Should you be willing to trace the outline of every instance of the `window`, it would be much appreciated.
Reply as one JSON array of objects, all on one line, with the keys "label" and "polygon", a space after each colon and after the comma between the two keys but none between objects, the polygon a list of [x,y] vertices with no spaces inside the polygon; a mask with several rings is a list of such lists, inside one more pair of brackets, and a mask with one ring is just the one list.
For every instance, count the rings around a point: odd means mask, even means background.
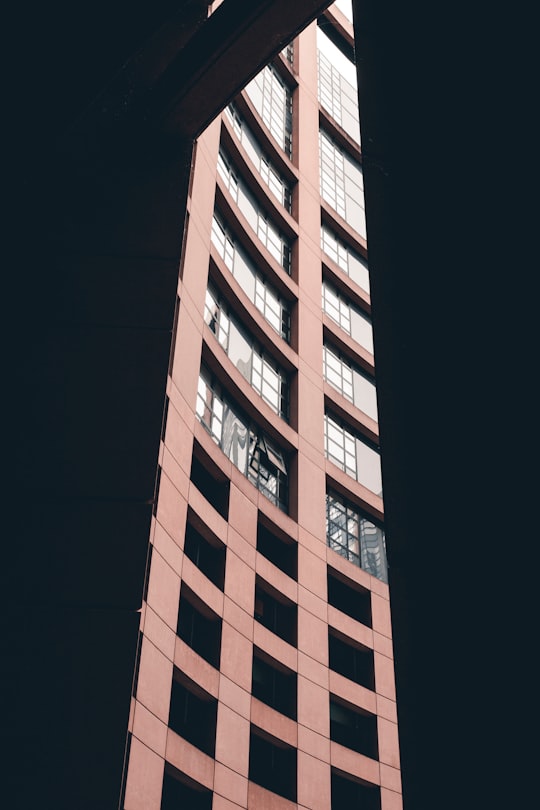
[{"label": "window", "polygon": [[224,585],[226,550],[225,545],[216,539],[213,543],[208,540],[192,525],[193,516],[188,513],[188,520],[186,528],[184,547],[184,551],[186,555],[216,587],[223,591]]},{"label": "window", "polygon": [[353,390],[353,379],[352,368],[340,356],[337,350],[332,350],[325,344],[323,347],[323,372],[325,380],[350,401],[354,403]]},{"label": "window", "polygon": [[379,453],[369,445],[367,441],[343,425],[335,418],[326,413],[324,417],[325,452],[328,459],[339,467],[350,476],[377,495],[382,497],[382,483],[380,459]]},{"label": "window", "polygon": [[230,485],[228,479],[213,464],[207,455],[197,442],[194,443],[190,476],[190,480],[197,488],[205,498],[222,517],[228,520],[229,496]]},{"label": "window", "polygon": [[359,509],[346,501],[335,493],[328,492],[326,498],[326,533],[328,546],[354,564],[359,566],[372,575],[385,582],[388,581],[384,531],[370,519],[361,513]]},{"label": "window", "polygon": [[352,477],[356,479],[357,475],[356,444],[354,435],[331,417],[325,414],[324,421],[325,449],[326,457]]},{"label": "window", "polygon": [[213,757],[215,753],[215,744],[217,709],[217,700],[205,692],[197,685],[179,671],[175,670],[172,686],[168,726],[176,733],[209,756]]},{"label": "window", "polygon": [[334,233],[325,225],[323,224],[321,228],[321,246],[326,255],[332,259],[352,280],[368,293],[370,292],[369,273],[366,261],[363,259],[350,248]]},{"label": "window", "polygon": [[250,780],[272,792],[282,796],[292,802],[296,802],[297,788],[297,750],[274,738],[252,725],[250,735],[249,776]]},{"label": "window", "polygon": [[[199,378],[196,411],[198,418],[220,448],[241,472],[273,503],[283,511],[287,511],[288,503],[288,463],[282,451],[245,416],[239,408],[222,395],[220,385],[203,365]],[[219,419],[214,416],[217,411]]]},{"label": "window", "polygon": [[355,366],[338,350],[326,344],[323,347],[323,372],[325,380],[342,395],[367,415],[376,421],[378,417],[376,389],[373,380]]},{"label": "window", "polygon": [[223,402],[219,394],[219,388],[217,384],[212,385],[207,374],[201,373],[199,377],[197,394],[196,409],[196,413],[200,421],[204,426],[217,444],[220,444],[223,436],[223,421],[224,415]]},{"label": "window", "polygon": [[326,133],[320,130],[320,192],[322,197],[362,238],[366,239],[366,229],[364,205],[364,196],[362,168],[337,146]]},{"label": "window", "polygon": [[270,407],[283,419],[288,418],[288,376],[258,346],[255,340],[243,330],[239,323],[230,313],[227,306],[210,286],[206,292],[205,313],[205,321],[238,370]]},{"label": "window", "polygon": [[343,331],[350,336],[372,355],[373,353],[373,338],[371,320],[349,301],[332,285],[324,280],[322,288],[322,295],[323,311],[340,326]]},{"label": "window", "polygon": [[282,595],[275,592],[257,576],[255,591],[255,619],[272,632],[295,647],[297,638],[297,607]]},{"label": "window", "polygon": [[372,627],[371,597],[370,592],[350,580],[345,581],[340,575],[328,569],[327,574],[328,596],[328,603],[337,609],[368,627]]},{"label": "window", "polygon": [[330,669],[374,692],[375,687],[374,674],[374,663],[373,650],[354,643],[350,639],[346,639],[329,627],[329,663]]},{"label": "window", "polygon": [[332,768],[331,781],[331,810],[343,810],[343,808],[362,808],[362,810],[381,810],[380,788],[378,786],[359,782],[350,777],[346,777],[341,773],[337,773]]},{"label": "window", "polygon": [[178,636],[199,655],[215,668],[219,668],[219,664],[221,648],[221,635],[222,625],[221,618],[203,604],[187,586],[182,584],[177,630]]},{"label": "window", "polygon": [[292,65],[294,62],[294,42],[290,42],[281,52],[285,59]]},{"label": "window", "polygon": [[288,157],[292,155],[292,99],[290,91],[272,65],[268,65],[246,86],[245,91],[272,135]]},{"label": "window", "polygon": [[288,498],[287,479],[287,467],[282,453],[277,447],[273,446],[267,436],[251,433],[250,440],[248,478],[268,499],[285,511]]},{"label": "window", "polygon": [[297,545],[295,541],[282,539],[275,532],[265,526],[260,519],[257,526],[257,550],[271,562],[290,577],[297,580]]},{"label": "window", "polygon": [[212,224],[212,241],[220,255],[238,283],[266,320],[283,339],[290,343],[290,307],[254,268],[247,255],[237,243],[232,235],[226,227],[220,215],[215,212]]},{"label": "window", "polygon": [[290,186],[281,176],[277,170],[263,152],[260,146],[233,104],[229,104],[225,111],[233,126],[234,131],[252,162],[258,174],[280,204],[284,206],[287,211],[291,212],[292,195]]},{"label": "window", "polygon": [[218,158],[218,170],[236,204],[259,239],[273,257],[289,275],[291,270],[291,248],[288,240],[278,229],[260,207],[257,201],[232,165],[230,160],[221,147]]},{"label": "window", "polygon": [[320,104],[332,117],[335,121],[356,143],[360,144],[360,132],[358,106],[356,67],[318,26],[317,31],[318,59],[318,92]]},{"label": "window", "polygon": [[349,335],[351,331],[350,318],[350,306],[339,294],[336,289],[326,282],[323,282],[323,310],[330,317]]},{"label": "window", "polygon": [[335,742],[373,759],[378,759],[377,726],[377,720],[376,716],[344,702],[340,698],[330,695],[330,739]]},{"label": "window", "polygon": [[252,679],[252,693],[254,697],[294,720],[296,719],[297,697],[297,678],[296,673],[290,671],[258,649],[254,647],[253,656]]},{"label": "window", "polygon": [[166,761],[164,775],[161,805],[161,810],[178,810],[178,808],[185,807],[191,810],[212,810],[212,792],[203,786],[195,782],[184,774],[178,771]]},{"label": "window", "polygon": [[254,302],[256,306],[265,318],[286,341],[290,344],[290,311],[289,307],[261,277],[257,276],[255,282],[255,289]]}]

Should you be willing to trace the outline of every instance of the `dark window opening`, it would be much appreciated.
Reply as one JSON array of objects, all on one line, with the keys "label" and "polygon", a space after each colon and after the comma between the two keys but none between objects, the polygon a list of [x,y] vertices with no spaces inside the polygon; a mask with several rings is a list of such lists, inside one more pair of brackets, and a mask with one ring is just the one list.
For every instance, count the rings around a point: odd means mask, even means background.
[{"label": "dark window opening", "polygon": [[202,572],[212,583],[222,591],[224,587],[226,548],[223,544],[218,541],[213,543],[206,539],[191,523],[188,515],[188,522],[186,528],[184,550],[187,556]]},{"label": "dark window opening", "polygon": [[[121,790],[120,795],[119,808],[123,808],[124,806],[126,789],[127,785],[127,768],[124,768],[122,779]],[[132,733],[128,731],[124,759],[124,763],[129,763],[131,750],[132,738]]]},{"label": "dark window opening", "polygon": [[378,759],[377,722],[376,716],[357,708],[352,708],[331,695],[330,700],[330,738],[335,742],[373,759]]},{"label": "dark window opening", "polygon": [[211,810],[213,793],[209,790],[175,769],[169,763],[165,763],[165,769],[161,805],[161,810],[179,810],[179,808],[189,808],[189,810]]},{"label": "dark window opening", "polygon": [[137,695],[138,683],[139,676],[142,647],[144,637],[143,633],[139,629],[136,656],[134,672],[133,681],[132,695],[135,696]]},{"label": "dark window opening", "polygon": [[153,545],[150,543],[148,547],[146,562],[145,567],[145,577],[143,587],[143,593],[142,597],[144,602],[147,602],[148,595],[149,581],[152,560],[153,552]]},{"label": "dark window opening", "polygon": [[192,461],[190,476],[191,481],[211,505],[226,519],[228,519],[229,497],[229,481],[224,478],[219,478],[212,469],[210,459],[202,458],[207,455],[200,451],[201,458],[196,455],[197,447],[195,446]]},{"label": "dark window opening", "polygon": [[297,750],[286,745],[276,739],[265,736],[261,736],[262,732],[252,726],[250,737],[249,779],[262,787],[295,803],[297,792],[296,786],[297,776]]},{"label": "dark window opening", "polygon": [[165,440],[165,436],[168,416],[169,406],[170,401],[168,396],[166,396],[165,401],[162,420],[161,439],[163,441]]},{"label": "dark window opening", "polygon": [[277,567],[290,577],[297,580],[297,544],[292,541],[286,541],[275,534],[259,521],[257,529],[257,550]]},{"label": "dark window opening", "polygon": [[168,725],[176,733],[209,756],[213,757],[215,753],[215,744],[217,709],[217,700],[205,692],[188,678],[177,671],[172,684],[171,699]]},{"label": "dark window opening", "polygon": [[[172,330],[171,345],[168,367],[168,374],[172,375],[178,327],[178,323],[180,308],[180,297],[176,296]],[[189,213],[186,213],[184,228],[184,233],[182,245],[182,253],[180,267],[180,278],[183,278],[183,263],[185,247],[185,236],[187,229],[187,225],[189,217]]]},{"label": "dark window opening", "polygon": [[157,513],[159,493],[160,487],[162,470],[161,466],[158,466],[156,474],[154,489],[154,493],[152,507],[152,513],[155,518]]},{"label": "dark window opening", "polygon": [[201,602],[184,583],[181,590],[177,632],[179,637],[198,654],[214,667],[219,668],[221,645],[221,633],[222,625],[221,618]]},{"label": "dark window opening", "polygon": [[256,648],[254,648],[253,657],[252,680],[252,693],[254,697],[292,719],[296,721],[297,701],[297,677],[295,673],[288,670]]},{"label": "dark window opening", "polygon": [[349,807],[354,808],[362,808],[362,810],[381,810],[380,788],[378,786],[355,781],[351,778],[347,778],[332,770],[331,779],[331,810],[342,810]]},{"label": "dark window opening", "polygon": [[290,644],[296,647],[297,639],[297,608],[295,604],[290,602],[280,595],[279,599],[276,592],[271,593],[269,585],[262,585],[262,580],[257,579],[255,589],[255,619],[268,629]]},{"label": "dark window opening", "polygon": [[329,634],[329,664],[330,668],[347,678],[373,691],[375,687],[374,682],[374,660],[373,651],[366,647],[357,646],[345,641],[330,629]]},{"label": "dark window opening", "polygon": [[328,600],[329,604],[370,628],[372,625],[371,602],[371,596],[369,591],[355,584],[347,584],[328,570]]}]

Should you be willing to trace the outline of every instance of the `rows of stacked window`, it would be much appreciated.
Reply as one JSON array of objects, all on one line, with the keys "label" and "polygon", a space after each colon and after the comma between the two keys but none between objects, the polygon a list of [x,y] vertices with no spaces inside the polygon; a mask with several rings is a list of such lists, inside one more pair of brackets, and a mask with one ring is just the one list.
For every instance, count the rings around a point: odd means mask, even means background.
[{"label": "rows of stacked window", "polygon": [[[347,44],[342,42],[342,50],[338,46],[339,37],[323,17],[317,29],[318,61],[318,87],[320,108],[328,115],[337,131],[345,133],[338,141],[331,131],[332,127],[322,125],[319,134],[320,156],[320,195],[337,217],[333,226],[327,213],[321,227],[321,243],[324,259],[330,269],[337,266],[361,291],[347,293],[347,284],[335,284],[336,269],[324,275],[322,291],[322,310],[337,327],[336,342],[342,332],[361,348],[359,361],[326,337],[323,347],[323,376],[326,382],[361,412],[355,428],[327,407],[324,416],[325,453],[328,459],[353,479],[382,498],[381,459],[371,431],[362,430],[366,418],[377,422],[377,402],[373,363],[373,339],[371,323],[365,304],[370,289],[367,262],[360,252],[365,253],[366,233],[357,95],[356,72]],[[352,501],[330,489],[327,493],[326,516],[327,541],[330,548],[379,579],[387,581],[385,542],[382,525]],[[352,229],[357,245],[348,244],[336,231],[343,230]]]},{"label": "rows of stacked window", "polygon": [[[172,731],[209,756],[215,756],[218,701],[176,666],[173,675],[168,724]],[[293,802],[297,799],[297,748],[280,740],[278,745],[265,731],[252,724],[250,728],[249,780]],[[222,618],[200,600],[196,593],[183,582],[181,589],[176,632],[179,638],[214,669],[220,669],[222,629]],[[251,695],[287,718],[297,720],[298,674],[254,644],[252,654]],[[379,753],[376,715],[365,709],[353,706],[338,695],[329,692],[330,739],[373,760],[377,760]],[[223,592],[227,563],[227,547],[204,524],[194,511],[189,510],[185,536],[185,554],[213,586]],[[345,636],[331,623],[328,628],[329,668],[371,692],[375,689],[374,651]],[[276,593],[266,580],[257,574],[255,581],[253,619],[293,648],[297,643],[297,604]],[[351,581],[336,577],[332,567],[327,567],[328,602],[340,613],[366,627],[372,627],[371,593]],[[297,545],[259,512],[256,543],[257,552],[271,561],[293,581],[297,581]],[[340,515],[328,501],[330,520],[340,523],[345,519],[349,533],[359,539],[358,551],[366,568],[375,573],[385,562],[378,556],[377,529],[366,521],[357,522],[354,512],[344,507]],[[167,809],[182,798],[189,807],[197,808],[203,796],[211,808],[211,791],[192,794],[166,770],[162,806]],[[379,807],[377,786],[367,785],[354,799],[362,800],[358,806]],[[349,790],[352,783],[343,776],[345,783],[339,789]]]},{"label": "rows of stacked window", "polygon": [[[212,436],[237,467],[258,486],[261,491],[282,509],[288,509],[288,455],[279,448],[267,454],[263,449],[273,445],[243,413],[242,407],[223,394],[220,382],[201,368],[197,414]],[[331,276],[324,279],[322,291],[322,311],[348,336],[365,351],[363,367],[327,339],[323,347],[323,373],[325,381],[371,420],[377,421],[376,387],[372,369],[373,341],[370,318],[355,293],[350,296],[338,287]],[[262,400],[284,419],[288,419],[288,394],[290,382],[284,370],[252,338],[210,284],[207,293],[205,319],[223,349]],[[258,269],[221,213],[215,209],[211,238],[226,266],[260,312],[282,338],[290,340],[290,303],[279,294],[271,279]],[[359,153],[352,155],[321,128],[319,135],[321,196],[361,239],[366,238],[362,175]],[[324,415],[325,451],[328,459],[376,495],[382,496],[380,457],[372,436],[347,424],[328,409]],[[355,75],[354,65],[342,54],[336,59],[336,46],[318,29],[318,56],[320,104],[341,128],[359,144],[356,85],[345,77]],[[227,191],[259,241],[289,275],[291,270],[291,243],[261,205],[222,144],[217,167]],[[289,157],[292,152],[292,93],[273,65],[269,65],[247,86],[245,93],[277,145]],[[276,200],[290,213],[292,190],[259,143],[234,103],[224,112],[236,137],[255,170]],[[326,220],[321,225],[321,244],[324,254],[364,292],[369,293],[368,265],[358,246],[349,245]],[[345,543],[336,541],[336,521],[327,520],[327,544],[366,569],[366,557],[354,550],[350,532],[344,532]],[[370,572],[383,579],[386,575],[384,566],[369,566]],[[359,526],[370,518],[358,508],[355,515]],[[378,527],[379,557],[384,554],[384,536]]]},{"label": "rows of stacked window", "polygon": [[217,209],[213,216],[211,237],[213,243],[226,266],[245,293],[270,325],[285,341],[290,342],[290,319],[291,307],[289,301],[283,298],[272,283],[263,273],[259,271]]},{"label": "rows of stacked window", "polygon": [[[199,378],[196,412],[200,421],[223,452],[260,492],[283,511],[288,511],[289,458],[287,452],[255,423],[240,402],[234,400],[227,391],[227,380],[217,377],[202,363]],[[205,321],[220,346],[260,399],[286,422],[289,416],[289,375],[272,354],[258,342],[210,279],[206,293]],[[215,207],[211,235],[212,243],[225,267],[267,322],[285,342],[290,343],[291,302],[280,293],[266,261],[263,271],[242,243],[246,236]],[[222,142],[219,149],[218,173],[235,210],[241,214],[251,228],[257,244],[269,253],[287,275],[291,272],[291,242],[268,213],[265,205],[251,189]],[[288,158],[292,150],[292,94],[274,67],[269,65],[245,88],[245,93],[272,139]],[[291,211],[292,189],[254,135],[237,105],[233,103],[226,110],[224,115],[253,170],[287,213]],[[293,51],[292,47],[285,49],[284,57],[291,60]]]},{"label": "rows of stacked window", "polygon": [[[220,289],[220,273],[227,273],[280,339],[290,344],[293,298],[282,295],[278,272],[291,273],[292,245],[242,175],[222,142],[220,146],[218,171],[228,196],[250,227],[257,243],[269,252],[281,269],[269,269],[267,260],[260,267],[245,243],[246,234],[216,206],[211,230],[212,251],[204,312],[207,346],[217,359],[222,351],[261,401],[286,422],[289,418],[290,376],[275,355],[278,341],[261,343],[249,331],[236,307]],[[326,457],[374,495],[382,495],[380,461],[372,427],[377,420],[371,323],[359,292],[335,281],[335,268],[322,287],[322,309],[337,329],[360,347],[355,357],[325,330],[323,350],[323,377],[328,384],[360,413],[354,428],[329,409],[323,414]],[[268,500],[286,513],[289,508],[289,473],[292,461],[287,451],[252,419],[253,410],[232,397],[222,360],[206,365],[206,355],[200,369],[196,405],[197,418],[226,457]],[[383,525],[351,500],[329,487],[326,496],[326,537],[329,548],[382,581],[387,581]],[[365,240],[361,163],[321,129],[321,196],[352,230]],[[205,754],[214,758],[218,701],[175,666],[171,695],[169,727]],[[297,749],[250,722],[248,779],[294,803],[297,799]],[[292,94],[277,69],[270,64],[245,88],[245,95],[287,160],[292,156]],[[181,586],[177,636],[212,667],[220,669],[222,619],[183,582]],[[286,717],[297,720],[297,674],[254,645],[252,663],[252,696]],[[370,759],[378,760],[379,750],[376,715],[329,693],[330,739]],[[328,54],[318,53],[320,104],[354,141],[359,142],[355,83],[339,72],[339,61],[328,59]],[[224,114],[253,169],[285,211],[291,213],[292,187],[260,144],[234,103]],[[189,508],[184,553],[217,589],[224,591],[227,548]],[[374,652],[328,624],[329,669],[370,691],[375,689]],[[297,606],[256,573],[253,619],[291,646],[297,646]],[[369,294],[369,274],[361,246],[349,244],[330,223],[331,217],[321,225],[321,246],[329,266],[334,265],[365,294]],[[259,511],[256,549],[291,579],[297,581],[297,544]],[[333,567],[327,564],[328,603],[361,624],[371,628],[371,593],[354,581],[335,576]],[[350,805],[381,810],[380,787],[359,782],[331,768],[331,810]],[[200,785],[193,789],[166,765],[161,810],[183,806],[198,810],[211,810],[214,792]],[[291,44],[281,55],[292,65],[295,52]],[[340,0],[341,11],[351,15],[349,0]],[[371,421],[371,435],[363,433],[364,416]],[[219,500],[210,483],[207,497]],[[191,476],[198,487],[195,462]]]},{"label": "rows of stacked window", "polygon": [[244,216],[255,233],[264,246],[289,275],[291,270],[291,247],[286,237],[282,234],[262,208],[236,170],[224,150],[220,149],[218,160],[218,171],[239,210]]},{"label": "rows of stacked window", "polygon": [[[318,88],[320,104],[334,120],[356,143],[360,145],[360,132],[356,73],[353,63],[348,60],[324,32],[325,21],[323,19],[317,30],[318,57]],[[326,24],[327,31],[330,26]]]}]

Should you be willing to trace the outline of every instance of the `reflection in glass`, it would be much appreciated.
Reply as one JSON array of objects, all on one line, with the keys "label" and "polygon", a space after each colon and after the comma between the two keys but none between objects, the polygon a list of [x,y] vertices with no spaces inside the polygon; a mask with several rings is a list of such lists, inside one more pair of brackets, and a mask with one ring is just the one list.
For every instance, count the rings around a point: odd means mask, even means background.
[{"label": "reflection in glass", "polygon": [[229,332],[228,355],[233,363],[248,382],[251,382],[252,354],[252,348],[248,340],[234,322],[229,322]]},{"label": "reflection in glass", "polygon": [[326,527],[327,543],[329,547],[354,564],[361,567],[372,575],[385,582],[388,581],[384,531],[363,514],[357,507],[346,501],[339,495],[329,492],[326,497]]},{"label": "reflection in glass", "polygon": [[197,394],[196,413],[199,420],[232,463],[257,487],[262,494],[283,511],[287,512],[288,502],[288,464],[283,452],[243,415],[240,410],[221,394],[221,388],[206,368],[201,367]]},{"label": "reflection in glass", "polygon": [[215,393],[210,383],[208,375],[202,369],[198,382],[198,387],[196,407],[196,413],[200,421],[208,431],[216,443],[220,444],[222,436],[223,408],[221,400]]},{"label": "reflection in glass", "polygon": [[241,472],[246,475],[248,459],[248,428],[240,419],[227,403],[224,401],[223,410],[223,436],[221,444],[221,449]]},{"label": "reflection in glass", "polygon": [[289,385],[287,375],[267,356],[260,350],[255,341],[246,331],[242,329],[234,318],[228,316],[225,304],[210,286],[206,291],[205,310],[205,320],[235,366],[254,389],[276,413],[284,419],[288,418]]}]

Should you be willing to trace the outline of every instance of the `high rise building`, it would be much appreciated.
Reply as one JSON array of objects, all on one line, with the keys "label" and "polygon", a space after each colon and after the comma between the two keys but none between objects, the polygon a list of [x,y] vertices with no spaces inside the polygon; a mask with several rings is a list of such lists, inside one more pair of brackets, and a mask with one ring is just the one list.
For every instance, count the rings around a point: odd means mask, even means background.
[{"label": "high rise building", "polygon": [[[182,596],[173,594],[192,562],[188,556],[174,577],[163,563],[170,586],[143,590],[149,542],[157,550],[155,526],[169,510],[173,552],[198,546],[192,529],[182,534],[184,522],[205,535],[188,510],[201,358],[240,421],[263,430],[251,476],[262,485],[274,452],[275,498],[287,492],[287,512],[265,526],[272,537],[289,521],[298,526],[298,580],[285,573],[293,591],[277,590],[298,606],[297,682],[317,685],[326,665],[301,645],[307,616],[330,623],[318,567],[307,589],[306,538],[315,537],[334,571],[342,564],[381,588],[385,583],[325,546],[325,521],[317,517],[323,484],[340,469],[324,455],[320,410],[311,394],[321,379],[317,345],[306,339],[323,306],[305,262],[323,263],[307,210],[331,207],[323,218],[331,236],[324,237],[328,300],[342,320],[340,298],[354,282],[332,277],[331,239],[350,240],[329,227],[339,192],[330,182],[321,205],[317,143],[300,150],[311,102],[302,87],[314,86],[300,47],[290,70],[277,54],[327,7],[327,0],[97,0],[75,10],[72,2],[7,5],[4,183],[7,176],[3,283],[7,451],[3,560],[3,800],[13,810],[119,810],[129,725],[132,763],[139,756],[139,801],[150,806],[162,800],[173,675],[158,662],[173,661]],[[521,574],[508,568],[508,519],[533,544],[533,498],[523,497],[523,484],[530,482],[532,413],[528,408],[537,352],[523,304],[532,301],[530,109],[536,75],[525,61],[534,52],[514,9],[353,0],[376,374],[379,438],[384,479],[384,526],[386,534],[404,810],[530,806],[535,771],[523,767],[532,727],[525,695],[534,613]],[[292,161],[279,163],[281,147],[263,152],[292,190],[291,232],[286,213],[274,219],[270,196],[234,151],[237,134],[224,144],[226,159],[290,244],[291,277],[269,255],[266,272],[281,279],[279,299],[295,303],[278,332],[290,330],[290,345],[213,269],[210,292],[230,307],[231,321],[259,342],[251,345],[253,367],[274,360],[280,396],[289,392],[289,424],[269,407],[278,397],[267,387],[262,398],[225,353],[213,367],[212,332],[202,324],[212,251],[208,226],[214,208],[203,216],[200,173],[187,197],[194,142],[230,101],[260,147],[268,126],[263,117],[258,133],[235,97],[270,60],[293,91]],[[243,614],[258,633],[268,630],[242,605],[243,591],[208,606],[222,621],[222,652],[218,668],[200,656],[217,684],[216,757],[194,783],[212,785],[213,801],[231,808],[215,789],[225,766],[220,722],[227,714],[251,719],[252,686],[237,689],[224,674],[226,627],[253,643]],[[197,440],[229,483],[224,590],[239,555],[235,532],[253,549],[253,531],[233,526],[233,499],[255,488],[203,429]],[[169,390],[169,409],[180,408],[190,446],[170,453],[174,419],[159,452],[177,290],[181,293],[178,318],[202,327],[198,354],[179,338]],[[263,249],[248,222],[244,234],[234,229],[237,204],[215,172],[220,138],[206,152],[197,147],[208,167],[208,197],[221,181],[222,221],[256,264]],[[311,759],[336,768],[330,740],[303,723],[306,692],[297,685],[297,787]],[[327,345],[328,376],[354,357],[356,338]],[[355,428],[350,403],[340,411],[333,388],[327,394],[329,427]],[[262,532],[249,558],[257,577],[272,585]],[[332,76],[327,70],[326,112],[354,140],[349,117],[333,103]],[[190,262],[200,257],[201,290],[186,254],[181,262],[183,221],[189,208]],[[361,485],[343,470],[342,489],[334,489],[350,506]],[[132,702],[141,619],[146,651],[140,655],[137,703]],[[324,120],[324,137],[354,154]],[[323,335],[341,335],[331,316],[324,316]],[[177,602],[166,622],[156,597]],[[160,512],[154,515],[156,469],[160,461]],[[175,500],[163,501],[176,461]],[[257,515],[273,510],[261,488]],[[164,550],[151,552],[154,578]],[[313,422],[296,423],[301,403]],[[277,487],[278,472],[287,475],[288,488]],[[312,487],[298,494],[298,483],[309,479]],[[338,547],[355,552],[343,534]]]},{"label": "high rise building", "polygon": [[266,66],[197,140],[191,174],[155,501],[130,716],[122,804],[125,810],[238,810],[242,808],[336,810],[355,805],[370,810],[398,810],[401,806],[400,775],[370,293],[351,4],[338,1]]}]

